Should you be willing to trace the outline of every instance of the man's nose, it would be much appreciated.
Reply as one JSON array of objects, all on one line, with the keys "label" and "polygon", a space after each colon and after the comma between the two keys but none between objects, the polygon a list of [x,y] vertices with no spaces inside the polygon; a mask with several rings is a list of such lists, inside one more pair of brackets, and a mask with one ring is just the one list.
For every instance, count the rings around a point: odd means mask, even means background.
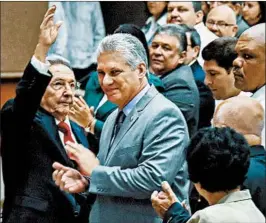
[{"label": "man's nose", "polygon": [[241,58],[237,57],[233,62],[233,66],[236,68],[241,68],[243,65],[243,60],[242,62]]},{"label": "man's nose", "polygon": [[204,81],[205,85],[207,85],[207,86],[211,85],[212,81],[211,80],[208,76],[209,75],[206,75]]},{"label": "man's nose", "polygon": [[109,76],[111,75],[105,74],[105,76],[103,78],[103,83],[102,81],[103,85],[108,86],[106,85],[111,85],[113,83],[113,79]]},{"label": "man's nose", "polygon": [[157,57],[158,56],[162,54],[162,50],[160,46],[158,46],[155,50],[154,48],[154,53]]},{"label": "man's nose", "polygon": [[74,95],[73,89],[70,84],[66,84],[65,87],[64,95],[70,95],[68,96]]},{"label": "man's nose", "polygon": [[247,10],[247,6],[245,6],[242,8],[242,12],[246,12]]},{"label": "man's nose", "polygon": [[171,17],[177,17],[179,14],[178,10],[176,9],[178,8],[174,8],[172,12],[171,13]]}]

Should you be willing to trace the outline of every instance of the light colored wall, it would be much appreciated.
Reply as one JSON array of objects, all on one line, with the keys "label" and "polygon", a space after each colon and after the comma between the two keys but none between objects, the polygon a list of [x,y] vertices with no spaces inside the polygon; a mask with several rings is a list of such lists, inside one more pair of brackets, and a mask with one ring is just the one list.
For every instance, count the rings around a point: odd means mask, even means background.
[{"label": "light colored wall", "polygon": [[47,9],[47,2],[1,2],[1,72],[19,72],[23,71],[29,59],[33,53],[35,47],[38,40],[39,27],[45,12]]}]

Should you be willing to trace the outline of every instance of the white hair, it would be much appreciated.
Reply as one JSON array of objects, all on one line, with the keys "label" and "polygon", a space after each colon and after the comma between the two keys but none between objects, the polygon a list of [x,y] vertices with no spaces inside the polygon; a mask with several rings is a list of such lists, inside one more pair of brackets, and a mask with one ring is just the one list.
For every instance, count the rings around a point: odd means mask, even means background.
[{"label": "white hair", "polygon": [[100,43],[97,50],[97,58],[101,53],[108,52],[120,52],[123,57],[127,63],[132,69],[133,71],[140,63],[144,62],[147,68],[148,66],[148,62],[146,52],[144,48],[142,43],[135,37],[129,34],[121,33],[116,33],[118,34],[114,34],[106,36]]}]

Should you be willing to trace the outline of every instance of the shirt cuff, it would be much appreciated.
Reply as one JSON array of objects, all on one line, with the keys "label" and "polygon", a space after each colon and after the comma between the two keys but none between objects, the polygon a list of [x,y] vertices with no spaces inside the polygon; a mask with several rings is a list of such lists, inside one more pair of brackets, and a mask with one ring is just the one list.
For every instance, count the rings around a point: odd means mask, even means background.
[{"label": "shirt cuff", "polygon": [[40,73],[47,76],[51,76],[52,75],[48,73],[48,71],[50,67],[50,64],[47,60],[46,63],[43,63],[40,61],[33,55],[33,57],[31,59],[31,63],[36,70]]}]

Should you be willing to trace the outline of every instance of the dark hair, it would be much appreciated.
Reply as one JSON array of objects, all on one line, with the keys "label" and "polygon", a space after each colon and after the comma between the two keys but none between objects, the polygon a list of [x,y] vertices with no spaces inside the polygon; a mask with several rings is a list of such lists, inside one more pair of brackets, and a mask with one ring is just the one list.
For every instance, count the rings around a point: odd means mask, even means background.
[{"label": "dark hair", "polygon": [[192,1],[193,7],[195,12],[197,12],[201,10],[201,1]]},{"label": "dark hair", "polygon": [[179,52],[182,53],[180,52],[186,51],[187,47],[187,41],[186,36],[184,30],[184,28],[182,26],[174,24],[167,24],[158,28],[154,36],[156,36],[158,34],[165,34],[167,35],[176,37],[179,41],[180,45]]},{"label": "dark hair", "polygon": [[177,26],[181,26],[183,29],[185,33],[191,33],[190,39],[192,46],[193,47],[197,46],[201,46],[201,41],[200,36],[196,29],[193,27],[189,26],[185,24],[180,24]]},{"label": "dark hair", "polygon": [[142,31],[137,25],[131,24],[121,24],[123,25],[119,25],[119,27],[114,31],[114,35],[116,33],[126,33],[130,34],[134,36],[138,39],[140,40],[140,41],[143,45],[145,49],[147,55],[148,61],[148,66],[149,64],[149,52],[148,45],[146,40],[145,35]]},{"label": "dark hair", "polygon": [[186,160],[187,159],[189,177],[192,182],[201,184],[201,187],[209,192],[213,192],[226,191],[235,189],[244,182],[249,166],[249,157],[250,153],[248,144],[244,137],[231,128],[225,127],[227,128],[204,128],[198,131],[192,138],[187,150]]},{"label": "dark hair", "polygon": [[[152,16],[153,16],[150,12],[147,5],[147,2],[143,2],[145,3],[145,7],[144,9],[145,15],[146,13],[149,17]],[[167,14],[167,9],[168,1],[166,1],[166,4],[164,9],[160,15],[158,19],[160,19],[166,12]]]},{"label": "dark hair", "polygon": [[214,59],[219,66],[224,68],[229,72],[230,70],[233,66],[233,61],[237,58],[237,54],[235,50],[235,47],[237,42],[237,38],[233,37],[223,37],[216,39],[210,43],[203,49],[202,54],[202,58],[205,60],[209,61]]},{"label": "dark hair", "polygon": [[258,23],[257,24],[261,23],[265,23],[266,21],[266,16],[265,18],[266,14],[265,16],[266,10],[266,2],[262,1],[258,1],[261,11],[261,16],[262,16]]}]

